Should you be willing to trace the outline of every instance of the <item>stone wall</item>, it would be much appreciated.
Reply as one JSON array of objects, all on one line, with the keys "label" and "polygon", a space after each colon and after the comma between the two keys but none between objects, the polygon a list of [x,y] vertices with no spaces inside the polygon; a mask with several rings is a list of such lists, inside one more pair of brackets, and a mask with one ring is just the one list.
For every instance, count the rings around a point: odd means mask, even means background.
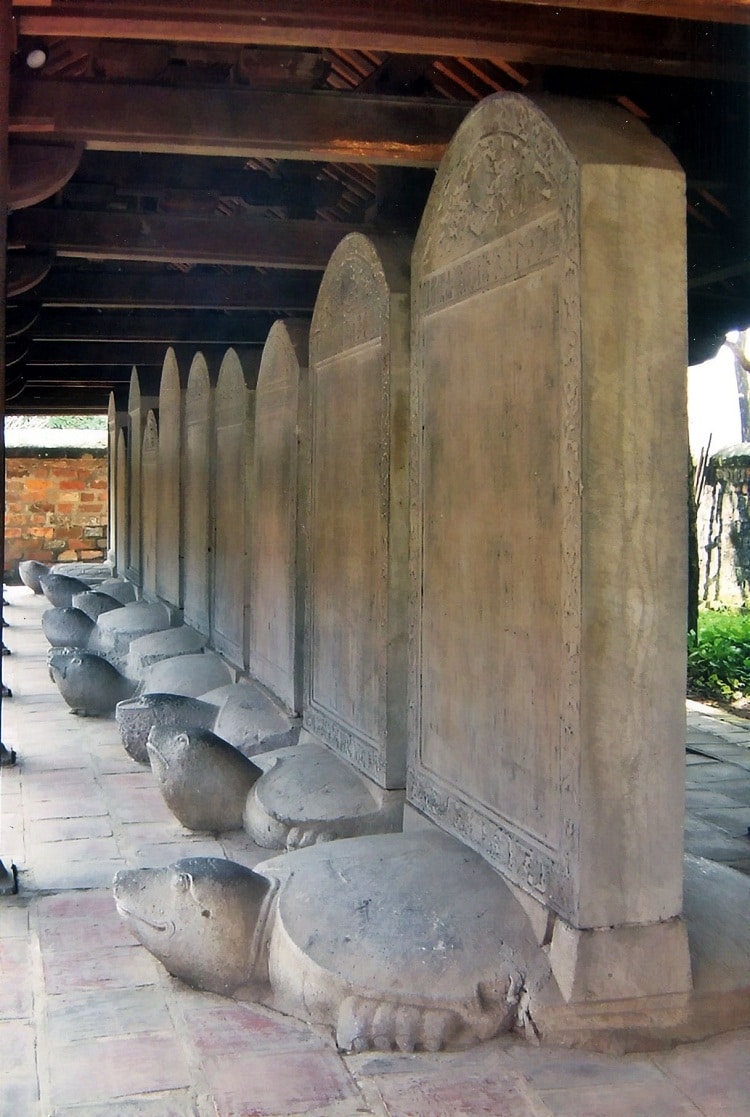
[{"label": "stone wall", "polygon": [[15,578],[19,560],[30,559],[46,562],[104,559],[107,546],[107,448],[80,450],[65,448],[38,448],[7,449],[6,462],[5,576]]},{"label": "stone wall", "polygon": [[711,606],[747,606],[750,601],[750,444],[745,443],[719,450],[708,462],[698,508],[697,525],[700,569],[699,602]]}]

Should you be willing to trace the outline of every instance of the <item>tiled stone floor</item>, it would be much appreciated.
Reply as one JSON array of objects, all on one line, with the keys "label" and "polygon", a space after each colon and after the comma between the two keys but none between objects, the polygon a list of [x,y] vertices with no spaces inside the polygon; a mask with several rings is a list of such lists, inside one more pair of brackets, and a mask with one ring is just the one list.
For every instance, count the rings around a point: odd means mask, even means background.
[{"label": "tiled stone floor", "polygon": [[[491,1042],[469,1052],[440,1055],[372,1054],[342,1058],[327,1033],[262,1008],[192,991],[171,977],[123,930],[110,895],[113,871],[124,865],[165,864],[184,854],[220,854],[252,864],[263,856],[241,836],[214,839],[185,832],[166,809],[148,773],[125,755],[113,722],[71,716],[48,677],[39,619],[46,604],[23,589],[10,589],[6,641],[14,654],[2,664],[15,696],[4,704],[3,741],[19,751],[19,765],[0,773],[0,856],[20,869],[20,894],[0,901],[0,1117],[408,1117],[750,1117],[750,1031],[740,1031],[664,1053],[619,1057],[534,1047],[512,1038]],[[691,709],[688,754],[688,848],[750,872],[750,724],[696,709]]]}]

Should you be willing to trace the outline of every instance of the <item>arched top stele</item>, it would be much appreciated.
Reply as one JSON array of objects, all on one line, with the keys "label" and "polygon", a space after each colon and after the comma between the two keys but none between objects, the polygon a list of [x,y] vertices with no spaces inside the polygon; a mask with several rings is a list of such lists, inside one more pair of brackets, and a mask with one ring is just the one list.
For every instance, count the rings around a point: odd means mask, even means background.
[{"label": "arched top stele", "polygon": [[141,390],[140,377],[136,366],[133,366],[131,373],[128,400],[128,410],[130,414],[135,411],[140,407],[141,401]]},{"label": "arched top stele", "polygon": [[387,323],[391,298],[400,295],[408,298],[410,287],[410,258],[412,243],[409,238],[401,236],[371,238],[359,233],[353,233],[344,237],[332,254],[323,276],[315,305],[310,331],[310,356],[311,362],[382,337]]},{"label": "arched top stele", "polygon": [[166,405],[170,397],[180,393],[185,378],[182,374],[174,348],[168,347],[163,362],[159,390],[159,405],[160,409]]},{"label": "arched top stele", "polygon": [[156,414],[153,410],[149,410],[146,416],[142,442],[142,454],[155,453],[158,451],[159,438],[158,421]]},{"label": "arched top stele", "polygon": [[297,378],[300,370],[307,368],[308,359],[310,326],[306,321],[291,319],[275,321],[270,330],[261,357],[256,390],[261,391],[277,377],[279,368],[297,368]]},{"label": "arched top stele", "polygon": [[573,227],[583,168],[597,164],[638,166],[682,173],[672,153],[638,120],[615,105],[552,97],[529,98],[520,94],[500,92],[481,101],[459,127],[440,165],[421,222],[414,249],[413,268],[420,276],[445,266],[516,229],[559,211],[563,223]]}]

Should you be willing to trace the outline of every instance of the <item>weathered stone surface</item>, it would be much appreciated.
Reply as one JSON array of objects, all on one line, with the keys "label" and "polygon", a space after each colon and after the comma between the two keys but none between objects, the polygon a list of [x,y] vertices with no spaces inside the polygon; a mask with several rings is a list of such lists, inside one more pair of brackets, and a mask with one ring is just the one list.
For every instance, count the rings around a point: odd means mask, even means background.
[{"label": "weathered stone surface", "polygon": [[184,620],[207,637],[210,633],[210,611],[212,507],[211,492],[212,488],[211,435],[213,420],[213,389],[205,359],[199,352],[191,364],[186,392],[185,407],[184,486],[185,493],[183,530],[182,534],[184,554]]},{"label": "weathered stone surface", "polygon": [[183,382],[174,349],[169,348],[166,353],[162,369],[159,394],[158,492],[157,496],[156,585],[158,597],[177,607],[182,607],[181,563],[180,559],[183,552],[182,531],[182,468],[184,403]]},{"label": "weathered stone surface", "polygon": [[222,362],[214,397],[213,461],[215,470],[213,494],[214,514],[214,540],[211,599],[211,644],[239,669],[246,666],[246,617],[248,606],[248,536],[253,494],[254,390],[258,372],[259,359],[252,365],[246,361],[244,366],[233,349],[229,349]]},{"label": "weathered stone surface", "polygon": [[47,610],[42,614],[41,625],[46,638],[53,647],[70,647],[85,648],[95,623],[87,614],[77,607],[56,607]]},{"label": "weathered stone surface", "polygon": [[73,595],[72,600],[73,607],[82,611],[95,623],[102,613],[108,612],[122,607],[122,602],[110,595],[99,590],[93,590]]},{"label": "weathered stone surface", "polygon": [[143,523],[142,518],[142,448],[144,429],[147,413],[158,405],[156,400],[142,394],[140,380],[137,369],[133,368],[130,384],[128,402],[128,412],[129,420],[126,447],[127,451],[128,531],[126,566],[122,571],[137,587],[142,584]]},{"label": "weathered stone surface", "polygon": [[[250,682],[240,682],[226,689],[224,698],[221,702],[213,728],[214,732],[232,744],[247,756],[252,756],[259,752],[267,751],[266,743],[269,738],[298,731],[298,725],[264,688]],[[203,696],[207,700],[211,700],[211,693]]]},{"label": "weathered stone surface", "polygon": [[331,257],[316,302],[310,334],[311,494],[309,521],[308,605],[305,638],[308,677],[304,726],[384,788],[404,787],[406,756],[406,629],[408,517],[409,243],[399,239],[375,241],[354,233],[343,240]]},{"label": "weathered stone surface", "polygon": [[[263,980],[263,959],[252,956],[263,954],[260,941],[255,944],[255,926],[266,921],[268,903],[272,890],[268,880],[233,862],[214,858],[182,859],[167,868],[119,871],[115,879],[114,892],[117,909],[134,935],[175,975],[194,987],[228,995],[246,983],[255,964],[259,964],[259,982]],[[164,928],[171,925],[174,932],[165,937]]]},{"label": "weathered stone surface", "polygon": [[115,716],[124,746],[129,755],[140,763],[150,763],[146,746],[150,731],[154,726],[184,729],[212,729],[217,715],[217,706],[190,696],[157,692],[139,695],[118,703],[115,712]]},{"label": "weathered stone surface", "polygon": [[385,791],[331,751],[303,734],[300,745],[265,754],[257,759],[265,772],[247,799],[244,816],[244,827],[253,841],[266,848],[291,849],[342,838],[400,830],[402,823],[404,798],[399,791]]},{"label": "weathered stone surface", "polygon": [[[684,179],[670,152],[638,122],[612,107],[501,95],[484,100],[462,125],[443,161],[422,221],[413,257],[412,557],[411,754],[408,800],[487,858],[497,869],[578,930],[626,925],[652,926],[679,916],[681,900],[684,698],[685,404]],[[690,979],[685,967],[678,981],[671,960],[687,958],[679,926],[660,947],[666,993]],[[614,954],[609,972],[613,989],[620,980]],[[606,997],[601,983],[586,995]]]},{"label": "weathered stone surface", "polygon": [[130,603],[117,610],[101,614],[91,635],[89,645],[90,649],[105,655],[115,663],[120,664],[124,667],[131,642],[136,639],[147,634],[162,631],[170,627],[170,617],[167,608],[162,604],[140,601]]},{"label": "weathered stone surface", "polygon": [[119,577],[103,581],[96,588],[98,592],[105,593],[119,601],[122,605],[126,605],[135,602],[137,594],[134,585],[130,582],[123,578]]},{"label": "weathered stone surface", "polygon": [[106,717],[112,714],[118,702],[133,695],[137,685],[126,678],[102,656],[89,651],[65,649],[51,649],[48,658],[50,673],[63,698],[75,714],[83,716]]},{"label": "weathered stone surface", "polygon": [[127,559],[130,535],[129,520],[130,510],[129,487],[128,452],[127,440],[128,439],[127,418],[117,431],[113,475],[115,482],[114,500],[116,517],[115,524],[115,569],[118,575],[123,575],[127,569]]},{"label": "weathered stone surface", "polygon": [[42,574],[46,574],[50,572],[50,565],[32,560],[23,560],[18,565],[18,570],[21,581],[37,595],[41,595],[43,591],[39,578]]},{"label": "weathered stone surface", "polygon": [[141,453],[141,501],[142,535],[141,582],[144,597],[149,600],[155,600],[157,589],[157,549],[158,493],[159,478],[158,469],[159,439],[159,427],[157,418],[153,410],[149,410],[145,417]]},{"label": "weathered stone surface", "polygon": [[[285,1011],[333,1028],[343,1050],[437,1050],[483,1040],[511,1027],[521,1013],[521,998],[550,984],[549,966],[543,951],[534,940],[526,915],[506,885],[479,856],[443,834],[434,833],[360,838],[293,853],[265,862],[253,876],[232,863],[179,863],[169,868],[118,874],[115,885],[116,903],[132,932],[174,974],[196,986],[236,995],[266,996]],[[187,902],[179,874],[190,872],[196,902]],[[311,936],[305,915],[311,906],[320,914],[315,934]],[[456,904],[445,905],[446,880],[451,882]],[[167,939],[155,928],[172,923],[176,932]],[[238,936],[245,937],[244,962],[237,948]],[[277,887],[278,901],[270,902]]]},{"label": "weathered stone surface", "polygon": [[200,654],[182,655],[158,662],[147,668],[143,675],[142,689],[144,693],[159,693],[181,694],[196,697],[203,695],[208,691],[232,682],[232,672],[221,657],[212,652],[207,652]]},{"label": "weathered stone surface", "polygon": [[222,831],[242,828],[244,804],[248,793],[260,774],[260,769],[229,743],[205,729],[156,726],[149,733],[147,749],[152,769],[167,805],[183,825],[194,830]]},{"label": "weathered stone surface", "polygon": [[205,637],[189,626],[182,625],[146,635],[131,640],[128,656],[128,672],[132,678],[141,677],[146,668],[159,661],[177,656],[200,652],[205,646]]},{"label": "weathered stone surface", "polygon": [[112,577],[112,568],[108,562],[85,562],[67,562],[51,564],[50,571],[56,574],[62,574],[72,577],[79,578],[89,583],[94,584]]},{"label": "weathered stone surface", "polygon": [[[377,241],[356,234],[346,237],[334,252],[320,286],[310,333],[310,500],[307,527],[304,729],[341,757],[294,754],[260,780],[247,823],[258,842],[283,848],[342,836],[388,830],[400,826],[406,761],[406,632],[408,508],[409,243],[399,238]],[[305,776],[295,777],[294,765],[303,765]],[[299,791],[307,779],[313,781],[305,795]],[[396,796],[380,794],[377,789],[395,789]]]},{"label": "weathered stone surface", "polygon": [[307,402],[308,324],[284,320],[274,323],[264,347],[255,395],[254,500],[250,529],[250,599],[248,668],[251,674],[278,696],[289,709],[301,714],[303,698],[304,573],[303,524],[304,497],[309,454]]},{"label": "weathered stone surface", "polygon": [[43,593],[54,607],[71,607],[73,594],[89,591],[90,587],[88,583],[80,579],[50,572],[39,575],[39,580]]}]

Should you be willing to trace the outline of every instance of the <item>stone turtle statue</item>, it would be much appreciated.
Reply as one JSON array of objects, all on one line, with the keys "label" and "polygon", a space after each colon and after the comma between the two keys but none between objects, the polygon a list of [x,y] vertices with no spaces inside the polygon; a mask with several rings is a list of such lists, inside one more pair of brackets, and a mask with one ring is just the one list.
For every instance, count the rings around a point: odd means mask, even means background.
[{"label": "stone turtle statue", "polygon": [[40,576],[49,573],[50,567],[45,563],[34,560],[26,560],[20,562],[18,566],[18,570],[21,581],[37,595],[43,595],[43,590],[40,581]]},{"label": "stone turtle statue", "polygon": [[91,632],[94,627],[94,622],[85,612],[75,607],[54,607],[47,610],[42,614],[41,625],[45,636],[52,647],[67,647],[86,648]]},{"label": "stone turtle statue", "polygon": [[206,729],[184,729],[167,726],[156,726],[150,730],[147,747],[152,769],[167,805],[181,823],[189,829],[216,832],[242,828],[243,814],[248,793],[261,774],[261,769],[226,741]]},{"label": "stone turtle statue", "polygon": [[105,658],[89,651],[75,648],[52,648],[48,654],[48,663],[50,675],[72,712],[81,716],[104,717],[111,716],[118,702],[134,694],[137,684],[121,675]]},{"label": "stone turtle statue", "polygon": [[527,914],[508,885],[478,854],[436,830],[348,839],[284,854],[250,869],[235,863],[209,858],[186,859],[165,868],[121,871],[115,878],[114,893],[119,912],[136,938],[172,973],[196,988],[262,1001],[282,1011],[334,1029],[339,1047],[350,1052],[369,1049],[434,1050],[466,1046],[528,1023],[528,1003],[541,996],[548,1002],[561,1003],[561,996]]},{"label": "stone turtle statue", "polygon": [[71,607],[73,595],[86,592],[91,588],[89,584],[81,579],[62,574],[48,572],[40,575],[39,581],[43,592],[53,607]]},{"label": "stone turtle statue", "polygon": [[157,692],[138,695],[117,703],[115,715],[124,748],[133,759],[144,764],[150,763],[147,745],[149,733],[154,726],[193,729],[212,729],[216,718],[217,706],[190,696]]}]

